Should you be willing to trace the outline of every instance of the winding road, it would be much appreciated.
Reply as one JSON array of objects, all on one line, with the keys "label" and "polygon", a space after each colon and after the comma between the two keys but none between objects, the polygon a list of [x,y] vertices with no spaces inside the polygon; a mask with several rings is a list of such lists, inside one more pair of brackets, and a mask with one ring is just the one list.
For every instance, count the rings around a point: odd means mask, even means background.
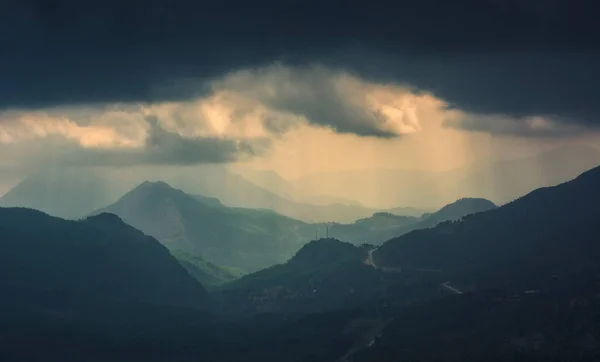
[{"label": "winding road", "polygon": [[[383,267],[376,265],[376,264],[373,258],[373,252],[379,248],[375,248],[370,250],[369,250],[367,259],[365,262],[365,264],[369,265],[376,269],[385,272],[401,273],[402,269],[400,268],[395,268]],[[454,287],[450,286],[450,281],[441,284],[440,287],[454,294],[463,294],[463,292]],[[429,271],[441,272],[440,270],[426,269]]]},{"label": "winding road", "polygon": [[374,261],[373,256],[373,252],[379,248],[375,248],[370,250],[369,249],[367,260],[365,260],[365,264],[369,265],[378,270],[380,270],[387,273],[401,273],[403,269],[399,268],[394,268],[378,266]]},{"label": "winding road", "polygon": [[449,285],[450,281],[449,281],[442,284],[441,283],[441,287],[449,291],[454,294],[463,294],[463,292]]}]

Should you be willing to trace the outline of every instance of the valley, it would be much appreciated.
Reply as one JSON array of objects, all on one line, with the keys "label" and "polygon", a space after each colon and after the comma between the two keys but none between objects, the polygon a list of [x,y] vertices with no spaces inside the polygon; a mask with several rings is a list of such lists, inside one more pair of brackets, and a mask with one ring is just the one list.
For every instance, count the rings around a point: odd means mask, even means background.
[{"label": "valley", "polygon": [[[600,347],[594,339],[596,327],[584,320],[594,320],[600,304],[597,279],[600,275],[596,210],[600,202],[600,168],[594,168],[567,182],[535,190],[507,204],[498,206],[481,198],[461,198],[433,212],[415,216],[379,211],[350,223],[309,223],[268,210],[228,206],[215,197],[187,193],[162,181],[142,182],[110,205],[91,212],[89,216],[73,222],[27,208],[0,208],[3,257],[1,265],[4,292],[1,335],[13,345],[0,354],[6,361],[50,355],[75,360],[90,353],[116,361],[123,360],[191,360],[201,352],[207,361],[236,361],[240,355],[226,346],[234,342],[248,355],[261,360],[369,361],[412,360],[422,355],[447,361],[462,360],[468,350],[473,361],[496,355],[502,361],[517,357],[526,362],[534,355],[574,357],[581,343],[587,343],[584,356],[594,356]],[[63,348],[57,351],[38,341],[40,355],[21,346],[49,332]],[[434,352],[425,352],[425,340],[435,341],[438,347]],[[17,337],[29,327],[38,337]],[[473,350],[471,340],[482,342]]]}]

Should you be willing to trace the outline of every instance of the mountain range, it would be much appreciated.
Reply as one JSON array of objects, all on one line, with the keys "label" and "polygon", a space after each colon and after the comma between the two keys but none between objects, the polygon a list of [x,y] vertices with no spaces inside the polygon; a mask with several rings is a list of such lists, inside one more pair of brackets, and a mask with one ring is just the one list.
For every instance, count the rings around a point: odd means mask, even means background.
[{"label": "mountain range", "polygon": [[[480,162],[453,170],[435,173],[405,170],[377,170],[339,171],[305,176],[297,180],[287,181],[273,171],[252,170],[242,167],[204,166],[183,172],[165,172],[162,180],[191,194],[215,198],[227,206],[273,210],[283,215],[310,223],[326,222],[351,223],[379,212],[387,212],[402,216],[420,216],[465,196],[488,199],[500,204],[508,202],[540,186],[550,186],[569,180],[585,170],[600,164],[600,151],[594,147],[572,146],[550,150],[536,156],[517,160]],[[58,217],[77,219],[112,203],[137,184],[152,178],[140,171],[126,175],[122,173],[87,169],[42,172],[27,177],[0,198],[0,206],[34,208]],[[420,209],[409,205],[424,205]]]},{"label": "mountain range", "polygon": [[555,276],[570,280],[571,276],[586,270],[598,270],[597,260],[600,255],[600,243],[597,217],[600,205],[600,167],[589,171],[566,183],[553,187],[539,189],[509,204],[497,207],[487,200],[463,199],[439,211],[440,218],[431,215],[432,220],[439,221],[452,209],[465,211],[465,204],[473,203],[483,208],[480,212],[449,219],[431,227],[412,231],[386,242],[380,247],[367,244],[357,246],[332,239],[321,239],[307,244],[288,262],[243,277],[223,287],[223,303],[254,311],[308,311],[313,312],[355,305],[381,305],[382,301],[391,309],[416,301],[434,298],[441,283],[451,280],[454,290],[466,290],[477,291],[489,288],[499,288],[509,293],[542,287]]},{"label": "mountain range", "polygon": [[[244,276],[225,285],[221,289],[219,304],[230,312],[247,313],[286,312],[305,313],[336,309],[343,305],[347,308],[377,304],[384,291],[393,288],[401,289],[412,298],[424,298],[435,292],[435,287],[424,291],[418,288],[407,293],[412,287],[412,276],[398,275],[387,276],[378,269],[366,262],[369,258],[369,251],[375,249],[374,245],[364,243],[359,246],[360,231],[373,235],[394,234],[392,230],[409,231],[419,227],[425,228],[435,226],[440,222],[457,220],[477,212],[481,212],[497,208],[491,201],[480,199],[461,199],[422,219],[385,214],[378,214],[350,225],[330,225],[332,237],[326,237],[311,241],[305,245],[287,262]],[[343,231],[354,244],[334,238]]]},{"label": "mountain range", "polygon": [[[600,344],[597,339],[600,304],[599,234],[600,170],[598,166],[563,184],[538,189],[498,208],[487,200],[463,199],[423,219],[433,218],[434,226],[409,232],[377,246],[365,244],[359,246],[330,238],[312,241],[292,252],[287,261],[211,288],[210,293],[157,240],[129,226],[116,215],[101,211],[83,220],[69,221],[24,208],[0,208],[1,260],[0,336],[4,343],[0,355],[6,361],[53,359],[73,361],[92,356],[98,360],[125,361],[147,360],[166,361],[180,360],[235,361],[245,358],[266,361],[341,361],[440,360],[444,361],[519,360],[594,361],[600,354]],[[217,203],[215,199],[190,195],[161,183],[146,182],[114,204],[116,211],[144,216],[137,221],[167,238],[162,243],[211,251],[217,242],[211,229],[241,238],[240,228],[256,237],[251,244],[273,247],[274,241],[258,240],[268,233],[254,224],[265,219],[295,225],[301,222],[267,211],[230,208]],[[357,223],[387,228],[391,224],[408,220],[390,215],[377,215]],[[228,245],[251,253],[245,238]],[[472,214],[464,205],[474,205],[486,209]],[[191,239],[201,229],[211,237]],[[163,220],[169,220],[168,227],[157,224]],[[455,218],[453,209],[466,216]],[[186,215],[197,215],[188,222]]]},{"label": "mountain range", "polygon": [[[144,181],[145,173],[131,176],[107,171],[86,169],[86,170],[58,170],[35,173],[24,179],[0,198],[0,206],[9,207],[26,207],[36,209],[58,217],[70,219],[78,219],[112,203],[136,185]],[[272,210],[286,216],[309,222],[322,222],[329,221],[352,222],[359,218],[366,217],[377,211],[359,205],[350,201],[331,203],[326,203],[326,197],[305,197],[312,200],[318,200],[316,204],[294,201],[283,196],[274,191],[261,187],[223,167],[202,166],[199,171],[170,174],[166,174],[164,179],[172,185],[201,198],[212,198],[214,202],[224,203],[225,206]],[[395,211],[416,215],[420,215],[429,209],[402,208]],[[292,186],[281,179],[283,185]]]},{"label": "mountain range", "polygon": [[[491,276],[500,272],[518,274],[527,270],[546,271],[550,273],[566,273],[580,269],[587,265],[593,266],[600,255],[598,217],[600,209],[600,166],[582,174],[573,180],[551,187],[540,188],[512,202],[495,209],[471,215],[458,222],[444,222],[434,228],[418,230],[388,241],[374,252],[374,261],[383,266],[415,269],[426,268],[442,270],[449,277],[477,276],[478,282],[483,282],[484,276]],[[539,275],[530,273],[527,278],[533,278]]]},{"label": "mountain range", "polygon": [[189,195],[162,182],[144,182],[123,196],[115,203],[92,213],[112,213],[120,217],[129,224],[154,237],[170,249],[183,251],[220,265],[240,268],[246,272],[258,270],[286,260],[306,242],[310,240],[315,230],[309,224],[281,215],[269,210],[260,210],[226,207],[219,204],[213,199]]},{"label": "mountain range", "polygon": [[260,317],[231,320],[210,313],[214,306],[204,288],[154,239],[125,224],[113,214],[101,214],[79,221],[70,221],[50,216],[39,211],[22,208],[0,208],[0,265],[2,297],[0,301],[0,360],[8,362],[54,360],[68,361],[190,361],[200,357],[205,361],[238,361],[242,358],[270,361],[316,358],[330,360],[348,349],[352,336],[329,339],[343,328],[350,313],[333,314],[321,317],[292,319]]},{"label": "mountain range", "polygon": [[189,275],[159,242],[128,225],[112,214],[102,214],[79,221],[70,221],[50,216],[39,211],[22,208],[0,208],[0,249],[0,272],[4,276],[0,282],[4,302],[11,300],[21,303],[38,301],[57,300],[64,302],[89,300],[110,302],[141,303],[202,308],[206,308],[210,302],[206,290]]},{"label": "mountain range", "polygon": [[[269,267],[286,261],[303,245],[316,235],[326,236],[328,228],[329,235],[358,244],[368,241],[376,244],[414,229],[434,226],[441,221],[458,219],[468,214],[490,209],[496,205],[486,200],[474,199],[462,199],[432,214],[427,214],[420,218],[394,215],[389,213],[377,213],[369,218],[361,219],[352,224],[309,224],[278,214],[273,211],[228,207],[220,203],[218,199],[195,195],[190,195],[163,182],[144,182],[129,192],[115,203],[93,213],[114,213],[131,225],[156,238],[171,250],[188,255],[184,263],[189,269],[191,260],[196,260],[196,264],[214,271],[224,266],[240,269],[244,272],[250,272]],[[231,275],[219,272],[224,281],[231,279]],[[212,284],[218,280],[203,279],[204,283]]]},{"label": "mountain range", "polygon": [[[277,190],[284,195],[289,195],[290,189],[294,187],[277,176],[270,177],[269,180],[275,180],[272,185],[267,181],[262,182],[268,189],[257,185],[249,181],[240,175],[231,172],[225,168],[216,166],[204,166],[201,171],[190,172],[167,178],[166,182],[175,187],[184,190],[189,193],[203,195],[217,198],[225,205],[238,207],[273,210],[280,214],[307,222],[325,222],[329,221],[352,222],[360,218],[371,215],[379,210],[364,207],[356,204],[356,202],[343,203],[339,202],[334,203],[318,202],[321,204],[312,204],[305,201],[301,202],[292,201],[295,197],[287,198],[277,194]],[[413,211],[409,209],[405,211]]]},{"label": "mountain range", "polygon": [[325,225],[320,223],[319,228],[322,233],[325,228],[327,231],[327,235],[357,244],[366,243],[379,245],[388,240],[407,233],[414,230],[434,227],[441,222],[458,220],[465,216],[476,213],[490,210],[496,208],[495,204],[488,200],[476,198],[463,198],[445,206],[433,213],[425,213],[421,217],[403,216],[396,215],[388,212],[382,212],[376,213],[370,217],[361,219],[351,224],[343,224],[333,223]]}]

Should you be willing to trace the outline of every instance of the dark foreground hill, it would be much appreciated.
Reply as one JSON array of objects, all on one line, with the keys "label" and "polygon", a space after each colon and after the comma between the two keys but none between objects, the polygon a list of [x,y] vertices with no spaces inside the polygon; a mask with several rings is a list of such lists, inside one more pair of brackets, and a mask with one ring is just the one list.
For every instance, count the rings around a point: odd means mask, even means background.
[{"label": "dark foreground hill", "polygon": [[154,239],[127,225],[114,215],[103,214],[81,221],[69,221],[53,217],[38,211],[20,208],[8,209],[0,207],[0,276],[0,289],[5,300],[26,301],[30,298],[43,300],[44,296],[69,299],[78,298],[119,302],[141,302],[155,304],[195,307],[208,307],[208,296],[204,288],[189,275],[169,253],[167,249]]},{"label": "dark foreground hill", "polygon": [[595,168],[570,181],[554,187],[542,188],[497,209],[468,216],[461,221],[443,223],[434,228],[415,231],[387,242],[373,254],[380,265],[407,268],[428,268],[442,270],[449,277],[467,278],[471,282],[481,282],[485,279],[500,279],[512,274],[514,282],[525,283],[528,279],[551,273],[558,274],[578,270],[587,265],[595,265],[600,255],[600,169]]},{"label": "dark foreground hill", "polygon": [[415,285],[413,276],[402,274],[387,274],[368,264],[368,252],[374,247],[369,245],[357,246],[331,238],[311,241],[301,249],[287,262],[250,274],[223,286],[214,296],[219,306],[229,313],[240,314],[265,313],[303,314],[363,307],[369,310],[380,308],[388,297],[399,291],[397,303],[403,304],[409,299],[421,299],[436,295],[436,282],[424,279],[418,282],[424,285]]},{"label": "dark foreground hill", "polygon": [[543,361],[566,362],[588,362],[600,360],[600,275],[598,269],[581,272],[560,280],[555,280],[538,286],[539,290],[524,290],[517,293],[500,289],[484,290],[459,296],[444,298],[399,312],[393,319],[371,342],[371,347],[363,349],[352,355],[354,362],[423,361],[468,362],[492,361],[497,362],[534,362]]},{"label": "dark foreground hill", "polygon": [[[223,287],[219,303],[229,312],[238,313],[306,313],[343,308],[360,305],[373,296],[371,292],[363,289],[379,287],[379,272],[363,263],[367,256],[368,248],[360,248],[351,244],[332,239],[320,239],[309,243],[301,249],[287,262],[245,276]],[[360,296],[360,301],[350,300]]]},{"label": "dark foreground hill", "polygon": [[209,199],[189,195],[180,190],[175,189],[163,182],[144,182],[124,196],[114,204],[96,212],[108,212],[116,214],[129,224],[156,238],[171,250],[181,250],[191,254],[202,256],[206,260],[220,265],[239,268],[247,272],[258,270],[286,260],[305,243],[314,232],[313,228],[300,221],[283,216],[271,211],[224,207]]},{"label": "dark foreground hill", "polygon": [[208,305],[206,292],[157,241],[124,223],[116,215],[102,214],[80,221],[66,221],[34,210],[0,208],[0,291],[0,360],[5,362],[20,361],[109,361],[113,362],[152,361],[238,361],[242,360],[281,361],[331,360],[342,354],[352,344],[352,336],[343,333],[347,320],[355,316],[351,313],[335,313],[290,320],[277,315],[235,320],[224,320],[203,312]]}]

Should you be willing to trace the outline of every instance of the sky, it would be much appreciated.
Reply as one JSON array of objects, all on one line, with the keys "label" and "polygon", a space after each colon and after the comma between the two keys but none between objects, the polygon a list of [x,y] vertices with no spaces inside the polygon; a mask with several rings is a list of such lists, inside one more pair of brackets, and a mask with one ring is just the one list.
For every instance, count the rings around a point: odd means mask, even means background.
[{"label": "sky", "polygon": [[600,40],[600,28],[584,0],[531,0],[311,1],[228,1],[208,3],[185,0],[126,0],[83,1],[67,0],[7,0],[0,3],[0,48],[0,91],[0,192],[31,171],[50,168],[102,166],[134,172],[136,168],[186,167],[207,164],[241,164],[260,169],[273,169],[289,180],[314,172],[349,169],[392,168],[440,171],[491,158],[519,158],[561,145],[578,144],[600,145]]}]

